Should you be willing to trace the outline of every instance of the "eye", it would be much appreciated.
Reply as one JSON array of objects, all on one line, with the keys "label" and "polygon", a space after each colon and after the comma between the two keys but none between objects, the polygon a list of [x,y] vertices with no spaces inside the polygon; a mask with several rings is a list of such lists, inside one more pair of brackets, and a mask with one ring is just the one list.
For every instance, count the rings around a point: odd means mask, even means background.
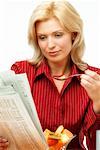
[{"label": "eye", "polygon": [[47,38],[45,35],[41,35],[37,37],[39,38],[37,39],[39,39],[43,41]]},{"label": "eye", "polygon": [[59,38],[63,36],[63,33],[55,33],[55,37]]}]

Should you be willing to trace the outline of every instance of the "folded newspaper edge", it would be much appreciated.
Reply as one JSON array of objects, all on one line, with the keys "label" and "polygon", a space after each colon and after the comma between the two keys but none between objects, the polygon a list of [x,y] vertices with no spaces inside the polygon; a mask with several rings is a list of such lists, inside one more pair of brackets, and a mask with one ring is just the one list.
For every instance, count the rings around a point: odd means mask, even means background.
[{"label": "folded newspaper edge", "polygon": [[3,137],[7,138],[10,143],[8,150],[23,150],[21,149],[28,150],[47,150],[48,148],[43,132],[38,116],[35,106],[34,101],[32,97],[28,80],[26,74],[16,74],[12,71],[8,71],[6,72],[1,72],[0,75],[0,136],[5,136]]}]

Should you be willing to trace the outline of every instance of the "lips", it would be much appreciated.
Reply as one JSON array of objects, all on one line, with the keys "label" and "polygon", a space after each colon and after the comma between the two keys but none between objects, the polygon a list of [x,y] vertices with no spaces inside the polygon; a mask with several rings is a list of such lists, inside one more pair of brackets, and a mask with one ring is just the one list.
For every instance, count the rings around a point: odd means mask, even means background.
[{"label": "lips", "polygon": [[58,54],[60,52],[58,51],[51,51],[53,52],[49,52],[49,55],[53,56]]}]

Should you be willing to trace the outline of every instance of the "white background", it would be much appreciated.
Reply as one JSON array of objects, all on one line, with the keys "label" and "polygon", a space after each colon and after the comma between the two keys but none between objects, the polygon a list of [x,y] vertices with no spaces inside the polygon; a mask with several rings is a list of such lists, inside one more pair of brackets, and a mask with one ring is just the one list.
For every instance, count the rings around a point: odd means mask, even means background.
[{"label": "white background", "polygon": [[[12,64],[16,61],[31,58],[33,51],[29,45],[28,46],[27,35],[27,31],[29,18],[33,10],[33,9],[38,2],[43,0],[0,0],[0,71],[2,71],[10,69],[11,64]],[[100,11],[100,5],[99,0],[69,0],[74,7],[75,5],[75,7],[80,14],[84,22],[84,34],[85,38],[86,46],[85,54],[83,58],[87,63],[93,66],[100,67],[100,44],[99,46],[100,40],[99,42],[100,36],[100,15],[99,17]]]},{"label": "white background", "polygon": [[[31,14],[33,9],[38,2],[43,0],[0,0],[0,71],[8,70],[12,64],[16,61],[31,58],[33,51],[28,44],[27,39],[27,31],[29,18]],[[69,0],[72,4],[77,10],[80,14],[84,22],[84,33],[86,45],[86,50],[83,59],[88,63],[93,66],[99,67],[100,69],[100,44],[99,46],[100,40],[100,13],[100,4],[99,0]]]}]

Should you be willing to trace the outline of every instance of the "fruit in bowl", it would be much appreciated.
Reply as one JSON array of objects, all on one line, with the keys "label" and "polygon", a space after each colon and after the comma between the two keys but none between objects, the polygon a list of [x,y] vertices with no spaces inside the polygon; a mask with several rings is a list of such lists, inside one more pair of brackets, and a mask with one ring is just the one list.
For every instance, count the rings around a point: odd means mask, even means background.
[{"label": "fruit in bowl", "polygon": [[72,140],[74,136],[73,135],[69,130],[65,129],[64,129],[63,125],[60,125],[55,132],[53,132],[47,129],[44,131],[45,138],[48,144],[49,148],[49,150],[61,150],[64,146],[67,147],[67,146],[71,140]]}]

